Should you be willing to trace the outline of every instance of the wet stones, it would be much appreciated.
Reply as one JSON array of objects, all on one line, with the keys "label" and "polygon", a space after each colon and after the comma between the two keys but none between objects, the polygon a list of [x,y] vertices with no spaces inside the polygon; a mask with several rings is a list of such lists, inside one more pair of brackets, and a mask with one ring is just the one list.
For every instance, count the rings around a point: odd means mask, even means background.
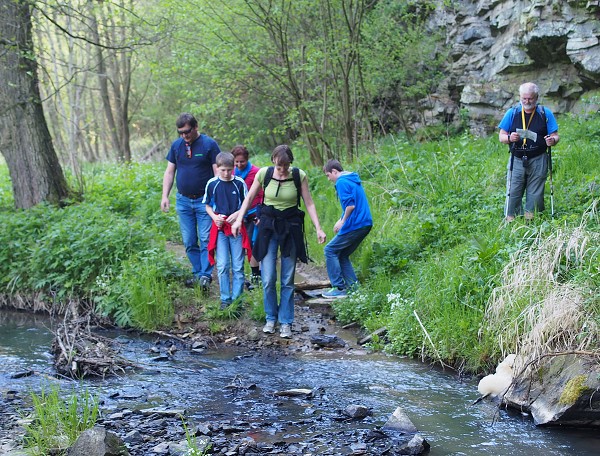
[{"label": "wet stones", "polygon": [[366,417],[372,414],[370,409],[368,407],[361,405],[357,405],[353,404],[346,407],[343,412],[344,415],[352,419],[361,419]]},{"label": "wet stones", "polygon": [[129,453],[122,439],[112,432],[107,432],[105,428],[97,426],[83,432],[67,452],[68,456],[129,456]]},{"label": "wet stones", "polygon": [[320,347],[331,348],[342,348],[346,346],[346,342],[343,339],[336,335],[318,334],[314,334],[316,335],[311,335],[310,340],[311,343]]}]

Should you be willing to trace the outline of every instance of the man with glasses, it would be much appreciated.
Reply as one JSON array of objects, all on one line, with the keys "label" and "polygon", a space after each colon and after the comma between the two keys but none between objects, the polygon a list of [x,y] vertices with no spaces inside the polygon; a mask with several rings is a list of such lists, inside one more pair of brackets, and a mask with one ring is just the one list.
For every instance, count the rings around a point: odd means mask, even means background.
[{"label": "man with glasses", "polygon": [[[505,220],[509,222],[513,221],[517,215],[524,215],[526,221],[532,220],[536,211],[544,211],[544,189],[548,171],[549,158],[546,152],[548,148],[554,146],[559,142],[558,127],[555,117],[548,108],[538,105],[539,89],[536,84],[529,82],[521,85],[519,90],[520,96],[520,104],[508,110],[499,125],[500,130],[499,137],[500,142],[508,144],[511,153],[508,164],[507,185],[507,193],[505,205]],[[526,202],[524,211],[522,201],[525,192]]]},{"label": "man with glasses", "polygon": [[198,133],[198,122],[191,113],[181,113],[176,122],[177,131],[180,137],[173,142],[166,158],[168,162],[164,173],[161,206],[162,211],[167,212],[170,206],[169,195],[175,179],[177,187],[176,204],[176,209],[179,219],[181,233],[187,256],[192,266],[192,272],[194,277],[186,282],[186,286],[193,286],[198,282],[206,292],[211,284],[213,267],[209,263],[207,249],[212,221],[211,217],[206,213],[206,205],[202,202],[207,181],[216,175],[216,157],[220,152],[217,142],[209,136]]}]

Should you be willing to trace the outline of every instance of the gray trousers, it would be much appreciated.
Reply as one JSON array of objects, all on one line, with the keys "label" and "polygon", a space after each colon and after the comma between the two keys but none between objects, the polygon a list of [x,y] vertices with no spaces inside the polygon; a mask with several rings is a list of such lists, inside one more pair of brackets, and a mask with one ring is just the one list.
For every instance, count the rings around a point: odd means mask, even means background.
[{"label": "gray trousers", "polygon": [[[505,216],[514,216],[523,215],[524,211],[522,201],[524,193],[526,197],[525,212],[530,213],[540,212],[544,210],[544,189],[548,171],[548,156],[546,152],[536,157],[528,159],[527,167],[523,167],[523,159],[515,157],[509,157],[507,179],[507,195],[505,207]],[[513,161],[512,173],[510,169],[511,163],[511,158]]]}]

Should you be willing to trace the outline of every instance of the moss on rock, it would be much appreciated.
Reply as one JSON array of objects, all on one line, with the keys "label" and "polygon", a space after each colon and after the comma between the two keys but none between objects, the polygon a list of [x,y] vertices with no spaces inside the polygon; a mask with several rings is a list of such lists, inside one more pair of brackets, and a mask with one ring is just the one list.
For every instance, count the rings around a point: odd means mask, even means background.
[{"label": "moss on rock", "polygon": [[579,398],[583,392],[587,390],[587,388],[585,384],[586,380],[586,375],[578,375],[569,380],[564,389],[559,399],[559,403],[563,405],[567,405],[574,404]]}]

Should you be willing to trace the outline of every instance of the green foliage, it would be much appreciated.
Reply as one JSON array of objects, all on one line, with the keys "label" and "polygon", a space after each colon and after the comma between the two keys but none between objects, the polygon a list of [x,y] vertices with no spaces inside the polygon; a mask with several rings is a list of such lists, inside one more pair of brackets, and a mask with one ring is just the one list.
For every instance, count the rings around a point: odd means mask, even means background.
[{"label": "green foliage", "polygon": [[158,249],[152,249],[140,252],[135,256],[125,261],[119,274],[112,278],[105,275],[97,279],[98,292],[95,297],[97,305],[97,310],[107,315],[111,315],[119,326],[133,326],[148,330],[171,326],[173,321],[174,311],[168,280],[176,277],[177,273],[175,260],[163,251]]},{"label": "green foliage", "polygon": [[0,255],[2,262],[0,269],[1,285],[9,290],[32,291],[42,291],[61,297],[71,294],[84,297],[93,285],[97,276],[103,273],[109,265],[116,264],[133,253],[149,247],[151,240],[143,234],[139,224],[117,217],[104,208],[84,203],[57,210],[49,206],[41,205],[27,212],[9,213],[0,214],[3,226],[7,228],[0,233],[1,241],[6,247]]},{"label": "green foliage", "polygon": [[39,395],[32,392],[31,397],[33,408],[33,421],[25,426],[25,446],[33,455],[66,454],[66,449],[73,444],[82,432],[93,427],[97,421],[99,410],[99,403],[98,398],[93,396],[86,390],[74,393],[64,400],[61,396],[60,387],[52,385],[47,391],[43,389]]},{"label": "green foliage", "polygon": [[[140,165],[91,167],[83,176],[87,190],[83,203],[71,205],[61,209],[43,204],[26,211],[7,210],[0,213],[0,218],[3,228],[0,232],[0,241],[5,248],[0,250],[0,288],[9,293],[37,293],[54,302],[63,302],[67,299],[92,299],[97,303],[99,311],[114,316],[119,324],[137,326],[147,329],[170,324],[173,317],[172,294],[167,282],[183,277],[184,271],[164,249],[164,239],[160,232],[171,233],[171,225],[178,226],[160,211],[160,199],[155,188],[160,188],[161,177],[156,166]],[[153,223],[161,219],[167,222]]]},{"label": "green foliage", "polygon": [[12,192],[11,181],[9,175],[8,168],[5,163],[3,157],[0,156],[0,211],[7,209],[11,210],[14,206],[14,201]]},{"label": "green foliage", "polygon": [[[569,116],[560,121],[562,142],[553,150],[555,219],[551,219],[549,211],[549,190],[546,194],[547,209],[531,226],[518,221],[508,227],[503,223],[504,181],[508,157],[505,146],[499,144],[496,136],[485,139],[463,135],[438,142],[412,144],[397,138],[387,137],[378,144],[376,154],[362,153],[356,162],[344,166],[359,172],[369,196],[375,223],[373,230],[363,243],[358,263],[364,280],[361,291],[333,304],[341,322],[358,321],[370,332],[382,327],[388,327],[386,351],[441,360],[475,372],[495,364],[502,351],[514,347],[523,329],[508,334],[506,324],[513,317],[499,318],[493,330],[487,326],[486,314],[492,295],[505,286],[505,266],[518,254],[537,248],[539,235],[545,238],[563,226],[592,233],[598,230],[597,208],[600,200],[598,181],[600,163],[595,159],[600,125],[600,116],[593,114],[583,119]],[[583,291],[583,305],[588,313],[597,317],[600,307],[598,297],[599,271],[594,236],[589,235],[586,264],[575,267],[573,255],[562,258],[556,274],[557,280]],[[513,295],[512,299],[516,315],[531,301],[533,295]],[[578,340],[593,340],[595,326],[587,325],[578,329]],[[325,227],[333,223],[328,215],[322,222]],[[577,138],[577,148],[571,147],[572,138]],[[318,203],[319,213],[329,214],[330,209],[322,211]],[[534,250],[524,256],[534,258]],[[582,218],[587,221],[581,229]]]},{"label": "green foliage", "polygon": [[[153,95],[134,115],[135,126],[146,134],[156,135],[159,130],[165,138],[171,136],[174,112],[191,111],[199,117],[201,130],[216,138],[225,150],[242,141],[253,150],[269,150],[274,144],[294,142],[299,137],[311,152],[313,163],[345,150],[348,157],[353,156],[356,139],[370,138],[373,124],[405,128],[408,118],[420,116],[421,106],[416,101],[427,97],[440,79],[442,65],[447,61],[443,33],[435,34],[424,25],[439,5],[435,2],[376,2],[374,6],[349,0],[325,0],[317,2],[302,0],[285,0],[276,4],[257,0],[233,0],[226,2],[201,1],[175,4],[172,0],[160,0],[158,8],[146,8],[141,14],[160,24],[161,46],[143,48],[142,64],[148,71],[135,71],[132,89],[137,96],[139,88],[152,87]],[[385,119],[374,119],[373,110],[385,113]],[[211,27],[205,27],[205,17],[211,17]]]},{"label": "green foliage", "polygon": [[[366,19],[363,31],[362,53],[367,89],[371,98],[379,104],[377,111],[386,113],[385,117],[378,119],[384,126],[385,130],[397,131],[401,129],[408,135],[413,135],[409,126],[412,120],[421,119],[422,104],[418,101],[428,98],[443,76],[443,69],[447,61],[447,54],[441,38],[442,30],[435,31],[427,27],[427,20],[436,8],[435,2],[401,2],[390,0],[378,1]],[[420,129],[417,133],[421,134],[426,130]]]},{"label": "green foliage", "polygon": [[116,323],[121,326],[134,326],[146,329],[154,329],[170,325],[173,320],[173,302],[178,294],[179,281],[188,273],[185,267],[174,258],[172,254],[166,252],[161,248],[155,248],[144,251],[138,252],[123,263],[120,268],[115,270],[108,269],[106,273],[97,278],[94,290],[94,297],[98,311],[115,319]]},{"label": "green foliage", "polygon": [[101,165],[90,165],[86,168],[84,176],[85,194],[85,202],[105,208],[114,214],[129,219],[134,220],[151,227],[155,231],[169,239],[180,239],[179,228],[175,210],[165,214],[159,210],[162,196],[162,180],[165,167],[165,163],[149,164],[132,163],[117,165],[108,163]]},{"label": "green foliage", "polygon": [[259,287],[247,293],[244,296],[244,300],[248,306],[247,313],[250,318],[255,321],[260,322],[264,322],[266,318],[266,314],[264,310],[262,290],[261,287]]}]

